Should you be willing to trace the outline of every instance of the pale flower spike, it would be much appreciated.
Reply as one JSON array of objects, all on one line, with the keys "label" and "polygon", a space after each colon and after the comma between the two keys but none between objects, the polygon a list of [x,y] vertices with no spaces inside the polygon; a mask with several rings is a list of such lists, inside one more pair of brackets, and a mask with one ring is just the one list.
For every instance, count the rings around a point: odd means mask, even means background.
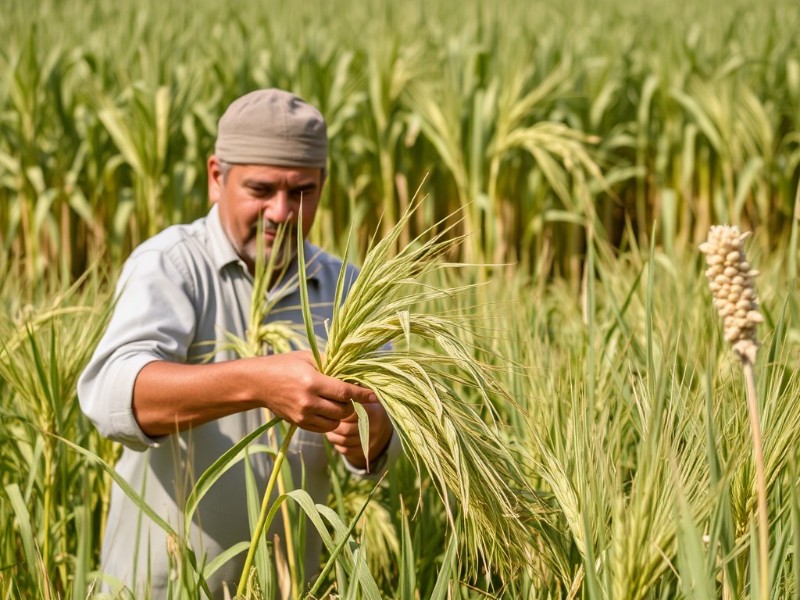
[{"label": "pale flower spike", "polygon": [[710,228],[707,241],[698,246],[705,255],[708,268],[705,273],[709,281],[709,286],[714,298],[714,304],[723,320],[724,339],[732,344],[734,351],[741,360],[755,364],[758,345],[756,330],[758,324],[763,322],[763,317],[759,311],[759,306],[755,288],[755,278],[759,273],[747,263],[743,244],[751,232],[741,233],[737,226],[717,225]]}]

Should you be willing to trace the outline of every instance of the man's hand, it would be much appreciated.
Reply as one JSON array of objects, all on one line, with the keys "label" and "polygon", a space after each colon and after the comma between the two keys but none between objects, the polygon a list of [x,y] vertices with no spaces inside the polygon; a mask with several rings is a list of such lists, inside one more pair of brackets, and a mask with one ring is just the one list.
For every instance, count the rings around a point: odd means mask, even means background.
[{"label": "man's hand", "polygon": [[[344,456],[350,464],[357,468],[366,468],[367,460],[362,450],[358,427],[358,421],[356,413],[343,419],[335,429],[326,433],[327,438],[336,450]],[[369,458],[371,462],[378,458],[388,445],[393,431],[393,427],[384,407],[379,402],[363,404],[369,418],[370,427],[369,444]]]},{"label": "man's hand", "polygon": [[374,393],[370,390],[325,375],[319,372],[311,352],[304,351],[267,356],[264,360],[269,362],[268,368],[271,375],[264,380],[263,400],[266,407],[279,416],[303,429],[319,433],[335,431],[343,420],[355,417],[351,400],[362,403],[365,407],[380,406]]}]

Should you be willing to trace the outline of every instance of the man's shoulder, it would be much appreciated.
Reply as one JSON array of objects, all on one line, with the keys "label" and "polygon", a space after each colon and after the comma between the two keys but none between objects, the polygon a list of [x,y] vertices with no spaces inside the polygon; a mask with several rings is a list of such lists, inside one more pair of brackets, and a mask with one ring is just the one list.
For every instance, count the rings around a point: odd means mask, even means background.
[{"label": "man's shoulder", "polygon": [[202,217],[191,223],[171,225],[138,245],[131,254],[131,258],[136,258],[141,255],[154,252],[159,253],[167,253],[184,246],[203,246],[207,245],[206,217]]},{"label": "man's shoulder", "polygon": [[122,279],[126,280],[130,277],[143,277],[147,278],[163,276],[176,277],[182,281],[191,281],[195,286],[199,280],[206,280],[217,271],[216,264],[206,225],[206,216],[191,223],[170,226],[138,245],[126,260],[123,270]]}]

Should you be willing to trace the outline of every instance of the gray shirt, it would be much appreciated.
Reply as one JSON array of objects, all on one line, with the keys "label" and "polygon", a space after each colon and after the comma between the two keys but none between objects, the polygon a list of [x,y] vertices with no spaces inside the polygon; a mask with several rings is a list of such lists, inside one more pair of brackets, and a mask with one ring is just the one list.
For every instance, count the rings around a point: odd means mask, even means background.
[{"label": "gray shirt", "polygon": [[[265,411],[255,410],[238,413],[171,436],[153,439],[143,433],[132,413],[132,393],[139,370],[154,360],[186,363],[219,362],[237,358],[231,350],[214,351],[230,334],[245,338],[254,280],[224,233],[215,204],[207,216],[187,225],[172,226],[139,246],[126,262],[117,289],[117,303],[107,330],[80,379],[77,389],[82,409],[102,434],[125,445],[116,469],[176,531],[186,531],[181,518],[183,503],[197,479],[219,456],[265,420]],[[155,598],[164,597],[170,574],[167,535],[137,508],[118,487],[114,484],[102,550],[102,571],[130,587],[137,598],[149,586]],[[199,562],[206,563],[235,543],[250,540],[244,464],[240,463],[221,478],[205,497],[190,527],[190,537]],[[298,429],[291,443],[288,459],[296,485],[302,485],[316,502],[325,502],[330,486],[324,435]],[[318,337],[325,339],[324,321],[331,318],[333,297],[342,262],[306,242],[304,248],[309,276],[308,290]],[[266,319],[302,323],[299,290],[294,286],[278,293],[278,304]],[[210,581],[215,597],[221,597],[223,580],[234,594],[244,559],[243,553],[227,563]],[[273,463],[269,455],[260,451],[249,458],[259,494],[263,494]],[[305,557],[306,576],[312,575],[318,567],[321,542],[314,534],[308,536]],[[394,435],[385,456],[393,458],[401,452],[398,436]],[[277,518],[268,536],[283,535],[283,524]],[[356,269],[348,265],[346,291],[356,275]],[[254,444],[268,444],[266,437]],[[288,274],[296,273],[296,263]]]}]

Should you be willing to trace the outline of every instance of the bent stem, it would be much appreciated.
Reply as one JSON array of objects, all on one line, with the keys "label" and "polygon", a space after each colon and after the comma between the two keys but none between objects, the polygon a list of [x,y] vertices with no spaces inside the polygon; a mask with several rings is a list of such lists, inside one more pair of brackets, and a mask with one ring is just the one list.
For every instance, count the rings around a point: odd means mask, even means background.
[{"label": "bent stem", "polygon": [[760,596],[761,600],[767,600],[769,587],[768,575],[768,522],[767,489],[763,451],[763,441],[758,408],[753,363],[743,358],[743,367],[745,379],[749,414],[753,440],[757,495],[757,506],[759,533],[759,550]]},{"label": "bent stem", "polygon": [[259,517],[251,542],[242,572],[237,590],[237,596],[244,596],[247,583],[257,547],[264,530],[269,510],[270,499],[276,482],[279,476],[285,456],[294,433],[298,425],[292,424],[286,434],[279,450],[275,458],[273,467],[262,502]]}]

